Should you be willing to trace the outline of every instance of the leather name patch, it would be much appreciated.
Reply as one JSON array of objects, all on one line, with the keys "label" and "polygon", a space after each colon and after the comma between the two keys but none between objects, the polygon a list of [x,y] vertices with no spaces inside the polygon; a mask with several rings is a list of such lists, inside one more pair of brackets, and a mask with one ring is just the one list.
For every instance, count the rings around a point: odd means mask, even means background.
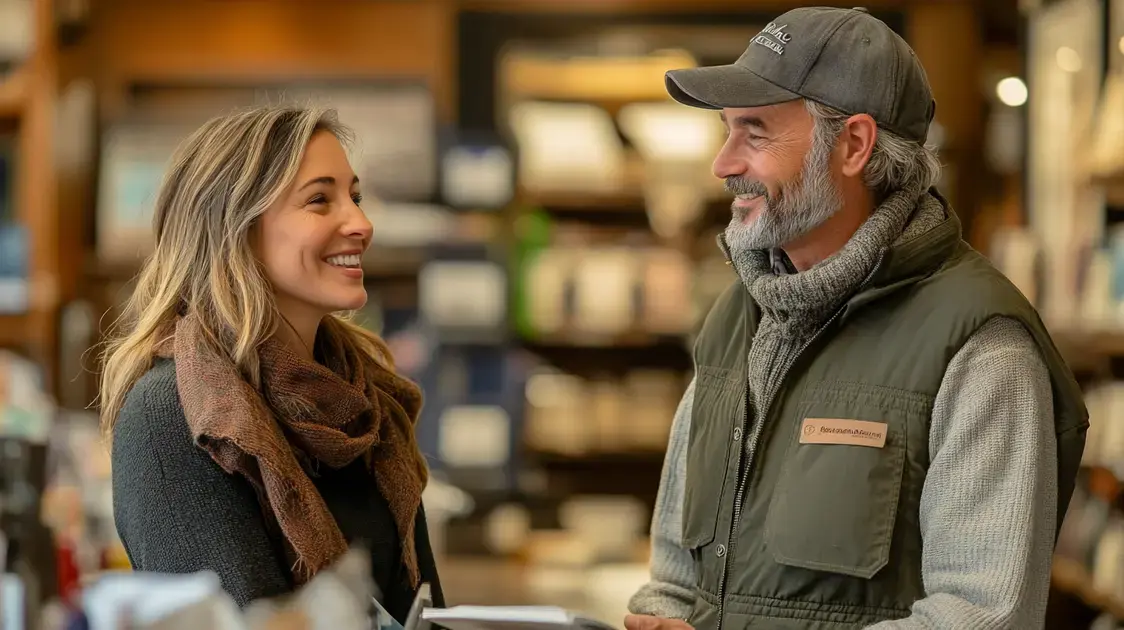
[{"label": "leather name patch", "polygon": [[821,444],[865,446],[876,448],[883,448],[887,437],[887,423],[847,419],[819,418],[805,418],[801,427],[800,444]]}]

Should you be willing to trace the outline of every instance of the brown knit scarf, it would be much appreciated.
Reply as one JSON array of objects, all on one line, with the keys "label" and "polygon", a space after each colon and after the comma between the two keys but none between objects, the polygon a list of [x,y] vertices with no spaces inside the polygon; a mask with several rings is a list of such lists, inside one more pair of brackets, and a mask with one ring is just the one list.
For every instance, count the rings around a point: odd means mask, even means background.
[{"label": "brown knit scarf", "polygon": [[178,390],[191,433],[198,444],[228,473],[245,477],[256,490],[269,526],[283,536],[296,584],[301,585],[345,553],[348,546],[336,522],[308,474],[319,464],[339,469],[363,457],[392,512],[401,539],[402,559],[413,587],[420,581],[414,538],[415,521],[427,476],[425,463],[415,440],[414,426],[423,401],[418,386],[365,356],[356,356],[322,332],[317,339],[318,355],[325,357],[325,366],[302,359],[277,340],[268,340],[260,347],[261,391],[248,384],[231,360],[208,344],[197,317],[190,315],[177,320],[173,336],[160,347],[157,354],[175,359]]}]

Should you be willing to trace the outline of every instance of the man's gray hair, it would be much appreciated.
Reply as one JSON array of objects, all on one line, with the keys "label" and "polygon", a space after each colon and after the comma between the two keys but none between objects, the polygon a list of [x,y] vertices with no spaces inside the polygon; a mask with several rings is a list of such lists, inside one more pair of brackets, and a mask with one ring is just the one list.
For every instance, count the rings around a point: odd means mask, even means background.
[{"label": "man's gray hair", "polygon": [[[941,175],[941,165],[938,157],[933,150],[919,143],[908,140],[883,128],[879,128],[874,146],[864,173],[865,184],[880,198],[894,191],[903,189],[924,191],[938,182]],[[833,147],[849,115],[809,99],[805,99],[806,106],[815,123],[814,142]]]}]

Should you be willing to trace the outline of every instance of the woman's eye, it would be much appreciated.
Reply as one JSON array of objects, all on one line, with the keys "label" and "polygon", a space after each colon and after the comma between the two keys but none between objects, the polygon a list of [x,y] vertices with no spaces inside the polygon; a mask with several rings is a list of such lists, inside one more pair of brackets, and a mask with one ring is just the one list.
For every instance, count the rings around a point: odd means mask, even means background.
[{"label": "woman's eye", "polygon": [[361,205],[363,198],[362,194],[357,193],[352,195],[352,199],[355,204],[357,205]]},{"label": "woman's eye", "polygon": [[319,205],[323,204],[327,201],[325,196],[321,194],[317,194],[311,198],[307,201],[307,205]]}]

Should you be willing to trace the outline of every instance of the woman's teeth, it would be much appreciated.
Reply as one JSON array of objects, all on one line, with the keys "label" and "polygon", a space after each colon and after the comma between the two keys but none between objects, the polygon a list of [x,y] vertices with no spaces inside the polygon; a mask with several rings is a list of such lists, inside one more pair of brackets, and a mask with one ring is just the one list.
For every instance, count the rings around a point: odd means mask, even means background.
[{"label": "woman's teeth", "polygon": [[329,264],[333,266],[349,268],[358,268],[360,265],[361,257],[357,254],[353,254],[351,255],[343,255],[330,257],[326,259]]}]

